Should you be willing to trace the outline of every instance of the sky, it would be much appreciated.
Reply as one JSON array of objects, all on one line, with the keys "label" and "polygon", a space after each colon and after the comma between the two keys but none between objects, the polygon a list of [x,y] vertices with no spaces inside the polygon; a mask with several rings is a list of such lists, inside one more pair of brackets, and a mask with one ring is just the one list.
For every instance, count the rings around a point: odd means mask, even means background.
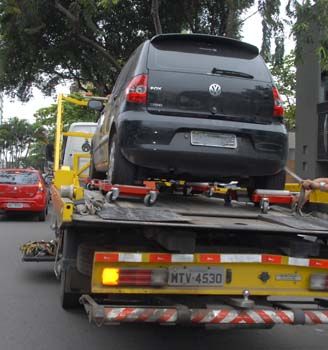
[{"label": "sky", "polygon": [[[56,93],[51,97],[47,97],[42,94],[41,91],[35,88],[33,91],[33,99],[32,97],[28,103],[22,103],[16,99],[11,99],[5,96],[3,109],[4,115],[4,120],[16,116],[20,118],[26,119],[32,122],[34,121],[33,115],[38,109],[49,106],[56,101],[58,93],[69,94],[69,85],[61,85],[56,87]],[[262,33],[261,18],[258,13],[248,19],[244,24],[242,33],[243,37],[242,40],[252,44],[260,48],[262,39]],[[286,29],[285,36],[286,52],[289,52],[294,46],[294,42],[290,36]],[[245,18],[257,11],[255,5],[245,14]],[[282,0],[282,12],[288,0]]]}]

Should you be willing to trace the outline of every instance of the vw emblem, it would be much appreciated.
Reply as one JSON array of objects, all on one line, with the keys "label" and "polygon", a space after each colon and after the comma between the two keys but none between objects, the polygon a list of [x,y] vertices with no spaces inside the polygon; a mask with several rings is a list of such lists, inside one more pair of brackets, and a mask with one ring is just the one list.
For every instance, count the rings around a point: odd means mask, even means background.
[{"label": "vw emblem", "polygon": [[216,97],[220,95],[221,93],[221,86],[218,84],[211,84],[209,87],[209,92],[212,96]]}]

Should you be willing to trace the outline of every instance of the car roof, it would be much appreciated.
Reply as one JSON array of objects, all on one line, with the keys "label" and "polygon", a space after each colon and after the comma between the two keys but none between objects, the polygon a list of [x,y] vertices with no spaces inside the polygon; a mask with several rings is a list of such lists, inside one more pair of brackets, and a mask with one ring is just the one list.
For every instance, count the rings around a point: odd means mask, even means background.
[{"label": "car roof", "polygon": [[197,41],[201,40],[206,40],[211,42],[224,43],[232,45],[248,51],[254,54],[258,55],[259,51],[257,47],[248,43],[235,39],[227,37],[219,36],[204,34],[191,34],[171,33],[166,34],[160,34],[153,37],[150,40],[151,43],[163,41],[172,39],[175,40],[180,39]]}]

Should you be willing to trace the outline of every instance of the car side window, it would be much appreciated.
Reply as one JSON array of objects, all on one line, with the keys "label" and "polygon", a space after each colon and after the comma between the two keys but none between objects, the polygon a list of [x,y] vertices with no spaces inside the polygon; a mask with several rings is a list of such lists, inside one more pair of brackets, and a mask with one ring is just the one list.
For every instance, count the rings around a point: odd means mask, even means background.
[{"label": "car side window", "polygon": [[138,56],[137,54],[140,50],[139,47],[138,49],[134,51],[123,68],[116,82],[113,90],[113,94],[114,96],[119,94],[126,86],[132,75],[135,68],[135,64]]}]

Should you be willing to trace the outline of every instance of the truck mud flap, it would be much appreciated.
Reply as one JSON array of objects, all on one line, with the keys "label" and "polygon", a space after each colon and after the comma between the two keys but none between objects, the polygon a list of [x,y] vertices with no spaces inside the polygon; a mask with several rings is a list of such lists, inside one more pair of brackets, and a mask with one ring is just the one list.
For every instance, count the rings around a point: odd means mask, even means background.
[{"label": "truck mud flap", "polygon": [[257,326],[271,326],[276,324],[297,325],[305,325],[328,324],[328,309],[302,310],[298,309],[292,310],[252,309],[223,308],[214,308],[194,309],[179,305],[166,307],[132,306],[121,306],[101,305],[95,302],[93,298],[88,295],[83,295],[80,299],[80,303],[84,306],[90,322],[94,321],[97,326],[108,325],[112,325],[122,323],[146,323],[169,324],[212,325],[230,325],[252,327]]}]

